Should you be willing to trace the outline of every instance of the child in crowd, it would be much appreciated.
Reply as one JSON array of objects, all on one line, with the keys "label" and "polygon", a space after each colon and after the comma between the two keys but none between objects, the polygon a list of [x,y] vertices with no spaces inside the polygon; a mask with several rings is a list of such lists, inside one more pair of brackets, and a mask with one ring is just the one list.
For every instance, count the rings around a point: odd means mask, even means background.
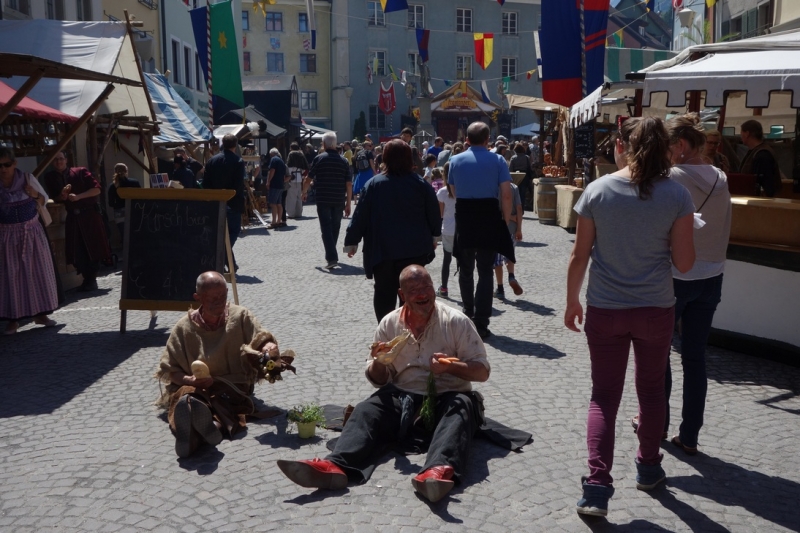
[{"label": "child in crowd", "polygon": [[442,282],[436,294],[441,297],[448,297],[448,290],[447,286],[449,277],[449,271],[452,258],[455,230],[455,208],[456,200],[452,191],[452,187],[447,183],[447,175],[449,168],[449,162],[444,165],[442,174],[444,186],[437,190],[437,198],[439,203],[442,220],[442,245],[444,252],[442,267]]},{"label": "child in crowd", "polygon": [[444,181],[443,171],[439,166],[431,170],[431,184],[435,192],[437,192],[445,186]]},{"label": "child in crowd", "polygon": [[[523,293],[523,289],[515,277],[515,263],[511,262],[504,256],[497,254],[494,265],[495,274],[497,282],[497,288],[495,292],[495,297],[502,300],[505,296],[503,281],[503,263],[505,263],[508,273],[509,283],[515,295],[519,296]],[[522,203],[518,187],[512,183],[512,218],[508,225],[514,245],[522,239]]]},{"label": "child in crowd", "polygon": [[432,171],[436,168],[437,160],[436,156],[430,154],[425,157],[425,166],[424,179],[430,184],[432,180]]}]

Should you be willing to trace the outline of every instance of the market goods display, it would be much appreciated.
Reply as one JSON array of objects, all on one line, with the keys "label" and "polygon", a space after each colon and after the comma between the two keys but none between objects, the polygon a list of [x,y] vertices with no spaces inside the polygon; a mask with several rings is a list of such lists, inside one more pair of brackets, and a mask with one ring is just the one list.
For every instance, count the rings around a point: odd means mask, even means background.
[{"label": "market goods display", "polygon": [[555,166],[543,166],[543,172],[545,176],[558,177],[566,177],[568,173],[567,167]]}]

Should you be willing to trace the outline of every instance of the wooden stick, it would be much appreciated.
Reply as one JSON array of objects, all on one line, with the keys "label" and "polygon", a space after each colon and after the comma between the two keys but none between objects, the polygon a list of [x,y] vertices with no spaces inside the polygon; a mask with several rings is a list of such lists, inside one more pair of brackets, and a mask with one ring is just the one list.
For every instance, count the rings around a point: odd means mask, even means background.
[{"label": "wooden stick", "polygon": [[235,270],[232,249],[230,242],[230,237],[228,231],[228,226],[226,220],[225,229],[225,243],[228,262],[230,278],[231,283],[234,296],[234,303],[239,306],[238,292],[236,280],[235,275]]},{"label": "wooden stick", "polygon": [[15,108],[34,87],[41,79],[44,75],[44,71],[42,68],[29,78],[9,100],[4,106],[0,107],[0,123],[2,123]]}]

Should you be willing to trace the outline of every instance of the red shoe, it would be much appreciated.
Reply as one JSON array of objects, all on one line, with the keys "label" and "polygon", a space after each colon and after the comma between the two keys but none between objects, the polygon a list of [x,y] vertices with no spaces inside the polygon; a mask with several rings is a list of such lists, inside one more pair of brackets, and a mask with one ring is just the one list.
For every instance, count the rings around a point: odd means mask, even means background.
[{"label": "red shoe", "polygon": [[412,479],[412,484],[415,490],[431,502],[436,502],[443,498],[454,486],[454,482],[451,480],[454,474],[454,469],[450,466],[445,465],[441,466],[432,467],[419,474]]},{"label": "red shoe", "polygon": [[340,468],[330,461],[316,458],[312,460],[289,461],[287,460],[278,460],[277,465],[287,478],[301,486],[309,488],[319,488],[336,490],[343,489],[347,486],[348,480],[346,475]]}]

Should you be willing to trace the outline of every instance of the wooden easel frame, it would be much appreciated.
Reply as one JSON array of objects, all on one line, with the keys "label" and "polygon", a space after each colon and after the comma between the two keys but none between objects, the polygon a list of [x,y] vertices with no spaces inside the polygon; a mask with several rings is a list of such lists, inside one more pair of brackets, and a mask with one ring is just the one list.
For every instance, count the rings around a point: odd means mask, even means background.
[{"label": "wooden easel frame", "polygon": [[[131,200],[174,200],[197,201],[226,202],[234,196],[235,190],[175,189],[129,188],[120,188],[117,195],[126,200],[125,227],[128,233],[130,226]],[[197,303],[193,301],[161,300],[143,300],[127,298],[124,275],[121,285],[122,296],[119,301],[120,317],[120,333],[126,333],[127,310],[139,310],[154,311],[158,310],[173,311],[184,311]],[[224,235],[225,250],[229,273],[224,274],[226,281],[231,283],[234,297],[234,304],[239,305],[238,292],[232,250],[228,230],[227,219],[224,219],[223,231]],[[123,257],[129,262],[129,254],[130,236],[126,235],[123,250]],[[224,203],[220,210],[220,216],[225,217]]]}]

